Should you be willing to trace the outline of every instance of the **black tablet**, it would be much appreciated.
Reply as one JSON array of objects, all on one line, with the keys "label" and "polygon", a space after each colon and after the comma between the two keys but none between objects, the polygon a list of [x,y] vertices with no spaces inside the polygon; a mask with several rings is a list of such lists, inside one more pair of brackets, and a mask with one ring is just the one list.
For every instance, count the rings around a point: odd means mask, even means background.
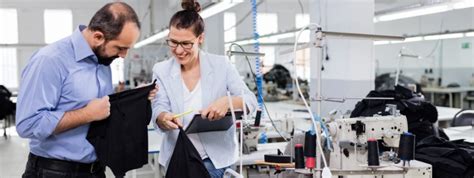
[{"label": "black tablet", "polygon": [[[214,121],[210,121],[207,119],[203,119],[200,114],[196,114],[191,122],[188,126],[185,131],[187,134],[196,133],[206,132],[221,131],[225,131],[229,129],[234,123],[230,112],[227,112],[224,118]],[[235,114],[237,120],[241,119],[243,112],[241,111],[236,111]]]}]

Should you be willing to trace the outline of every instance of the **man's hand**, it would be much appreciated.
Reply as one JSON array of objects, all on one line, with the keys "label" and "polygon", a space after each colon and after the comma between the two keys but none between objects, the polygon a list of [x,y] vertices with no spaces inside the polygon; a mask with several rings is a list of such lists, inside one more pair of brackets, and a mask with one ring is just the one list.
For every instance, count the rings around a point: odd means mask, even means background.
[{"label": "man's hand", "polygon": [[180,119],[179,118],[175,118],[172,113],[166,113],[164,112],[159,115],[156,121],[158,125],[161,129],[168,130],[179,129],[177,128],[182,127],[182,123]]},{"label": "man's hand", "polygon": [[223,118],[227,112],[229,108],[229,105],[227,97],[222,97],[212,103],[205,109],[204,109],[200,112],[203,117],[208,119],[211,121],[213,121],[218,120]]},{"label": "man's hand", "polygon": [[155,97],[159,89],[159,86],[157,85],[155,85],[155,89],[151,90],[148,96],[148,100],[152,101]]},{"label": "man's hand", "polygon": [[109,96],[105,96],[101,98],[92,99],[87,105],[84,109],[85,112],[89,119],[90,117],[91,121],[97,121],[102,120],[106,118],[110,115],[110,107],[111,105],[109,101]]}]

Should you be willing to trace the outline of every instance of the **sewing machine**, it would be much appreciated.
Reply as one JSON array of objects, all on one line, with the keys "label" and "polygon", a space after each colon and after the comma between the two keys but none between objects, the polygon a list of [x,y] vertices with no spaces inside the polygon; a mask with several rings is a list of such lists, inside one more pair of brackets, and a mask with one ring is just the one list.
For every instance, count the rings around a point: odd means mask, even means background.
[{"label": "sewing machine", "polygon": [[244,138],[243,139],[243,153],[246,154],[250,154],[250,152],[257,151],[258,139],[258,137],[260,133],[260,127],[249,126],[245,126],[243,130],[244,135],[243,133]]},{"label": "sewing machine", "polygon": [[[402,167],[399,163],[396,152],[399,145],[400,135],[404,132],[408,131],[408,126],[406,117],[398,113],[388,116],[377,116],[361,118],[357,118],[337,119],[327,124],[330,134],[332,137],[333,151],[331,152],[329,161],[331,170],[354,170],[354,174],[343,174],[349,177],[373,177],[377,175],[383,175],[384,178],[399,177],[403,174],[405,178],[414,177],[424,177],[428,178],[432,176],[431,165],[413,160],[410,167]],[[374,138],[383,144],[383,146],[389,149],[381,154],[380,166],[374,167],[367,166],[367,139]],[[399,171],[400,174],[397,173],[388,171]],[[363,174],[365,170],[368,174]]]}]

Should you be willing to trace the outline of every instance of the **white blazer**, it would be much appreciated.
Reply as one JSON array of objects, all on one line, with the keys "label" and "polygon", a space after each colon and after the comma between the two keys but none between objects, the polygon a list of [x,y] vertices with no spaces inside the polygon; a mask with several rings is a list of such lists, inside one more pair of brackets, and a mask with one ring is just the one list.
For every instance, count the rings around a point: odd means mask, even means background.
[{"label": "white blazer", "polygon": [[[175,130],[166,131],[159,128],[156,123],[156,119],[159,114],[163,112],[180,113],[185,112],[183,96],[183,88],[181,74],[181,67],[174,57],[168,60],[160,62],[154,65],[153,70],[153,78],[157,79],[157,83],[159,90],[155,99],[152,105],[153,109],[152,120],[157,131],[163,136],[159,159],[160,165],[164,166],[166,170],[175,146],[179,131]],[[257,102],[255,95],[248,88],[242,80],[236,69],[226,57],[217,55],[210,54],[200,51],[199,55],[201,76],[202,97],[202,104],[203,108],[207,108],[210,104],[219,98],[227,95],[228,90],[232,96],[238,96],[243,97],[251,114],[256,110]],[[209,158],[217,169],[229,166],[235,163],[238,158],[238,151],[235,124],[228,131],[199,133],[198,135],[203,146]]]}]

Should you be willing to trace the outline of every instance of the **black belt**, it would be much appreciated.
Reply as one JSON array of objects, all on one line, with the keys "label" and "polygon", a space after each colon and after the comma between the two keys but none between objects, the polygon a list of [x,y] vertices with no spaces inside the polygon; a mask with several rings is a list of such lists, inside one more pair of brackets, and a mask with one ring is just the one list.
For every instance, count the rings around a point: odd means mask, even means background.
[{"label": "black belt", "polygon": [[89,163],[83,163],[54,159],[46,158],[34,155],[35,154],[30,153],[29,156],[29,160],[33,161],[36,166],[40,168],[58,171],[65,172],[70,172],[91,173],[95,173],[102,172],[105,170],[105,166],[100,165],[99,162]]}]

